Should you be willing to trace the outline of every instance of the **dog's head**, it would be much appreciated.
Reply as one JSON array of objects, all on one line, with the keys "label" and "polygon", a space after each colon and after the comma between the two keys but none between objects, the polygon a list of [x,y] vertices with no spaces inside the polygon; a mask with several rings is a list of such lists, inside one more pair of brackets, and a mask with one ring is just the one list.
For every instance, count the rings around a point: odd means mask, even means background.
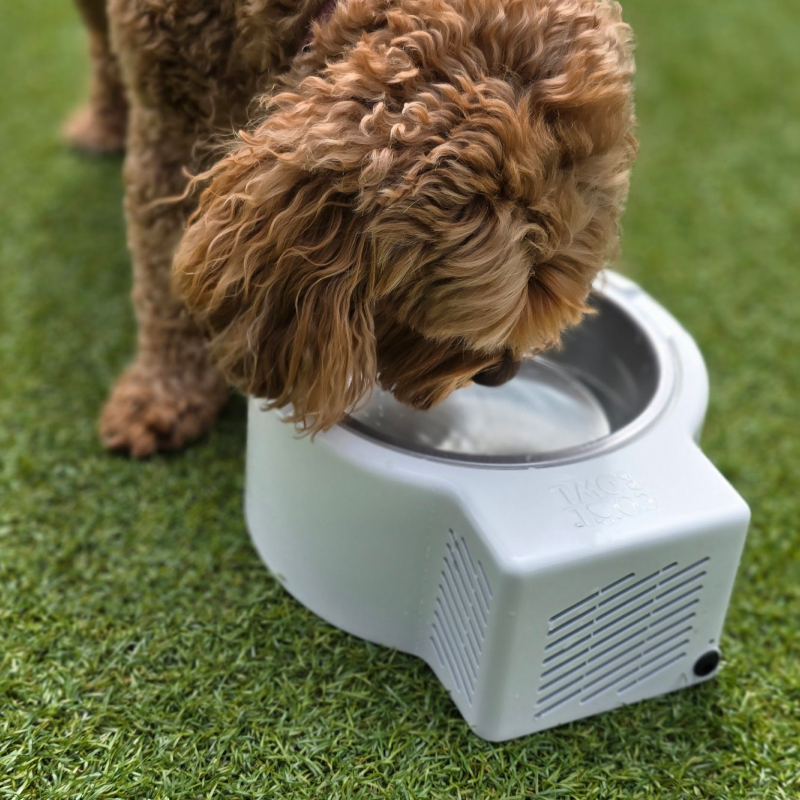
[{"label": "dog's head", "polygon": [[618,4],[604,0],[396,0],[388,5],[370,0],[346,0],[315,34],[312,52],[298,58],[284,90],[268,100],[263,121],[238,137],[237,145],[204,176],[209,181],[176,258],[176,287],[211,336],[212,355],[227,377],[244,391],[294,408],[293,420],[311,431],[331,427],[379,382],[403,401],[425,409],[473,380],[494,385],[513,375],[521,357],[556,345],[563,329],[580,321],[592,280],[616,250],[619,218],[636,149],[631,94],[632,61],[628,26],[621,22]]}]

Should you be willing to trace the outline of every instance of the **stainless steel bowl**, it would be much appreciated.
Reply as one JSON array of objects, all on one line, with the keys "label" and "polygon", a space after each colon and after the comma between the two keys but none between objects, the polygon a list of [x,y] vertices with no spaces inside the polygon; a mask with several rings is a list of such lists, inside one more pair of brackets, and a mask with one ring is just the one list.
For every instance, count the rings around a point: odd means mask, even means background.
[{"label": "stainless steel bowl", "polygon": [[597,312],[565,335],[562,348],[524,363],[517,377],[500,387],[493,388],[474,385],[456,392],[431,411],[418,411],[396,401],[390,394],[377,388],[369,402],[343,422],[344,427],[384,445],[427,458],[483,466],[533,466],[581,459],[620,445],[649,426],[667,405],[675,385],[675,363],[664,337],[641,312],[607,296],[595,295],[592,303]]}]

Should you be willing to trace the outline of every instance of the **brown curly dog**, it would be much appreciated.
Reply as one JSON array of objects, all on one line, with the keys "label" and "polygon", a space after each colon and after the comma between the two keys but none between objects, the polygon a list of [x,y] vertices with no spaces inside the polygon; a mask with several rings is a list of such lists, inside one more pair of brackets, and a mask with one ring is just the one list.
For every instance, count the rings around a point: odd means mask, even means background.
[{"label": "brown curly dog", "polygon": [[105,444],[140,456],[180,446],[209,428],[225,400],[228,382],[277,406],[292,403],[294,423],[313,432],[332,426],[379,382],[403,401],[425,409],[473,380],[496,384],[511,376],[523,355],[556,345],[563,329],[580,321],[591,282],[617,249],[619,219],[635,154],[630,31],[612,0],[339,0],[107,0],[77,0],[91,33],[95,80],[91,102],[67,130],[74,144],[96,151],[119,149],[126,126],[126,207],[134,272],[133,298],[139,326],[138,355],[115,387],[102,414],[101,431]]}]

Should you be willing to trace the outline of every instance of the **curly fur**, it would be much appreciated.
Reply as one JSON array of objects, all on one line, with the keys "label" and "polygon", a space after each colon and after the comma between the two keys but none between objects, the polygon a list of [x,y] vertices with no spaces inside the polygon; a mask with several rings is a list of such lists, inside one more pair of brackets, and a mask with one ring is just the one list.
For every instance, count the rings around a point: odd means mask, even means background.
[{"label": "curly fur", "polygon": [[[145,367],[161,374],[179,364],[173,342],[210,335],[212,360],[230,382],[279,406],[292,403],[294,421],[311,432],[330,427],[365,397],[376,380],[404,401],[425,409],[481,374],[515,363],[526,354],[556,345],[564,328],[581,320],[592,279],[617,250],[619,220],[635,153],[630,32],[611,0],[342,0],[326,21],[314,23],[310,51],[293,56],[325,0],[217,0],[111,0],[112,29],[132,105],[128,203],[135,273],[139,275],[140,349],[152,354]],[[186,199],[168,214],[145,210],[148,202],[186,190],[180,167],[201,172],[196,182],[204,186],[185,234],[182,229],[192,204]],[[224,125],[244,126],[223,156],[202,144]],[[190,308],[195,323],[183,317],[163,278],[176,247],[174,287]],[[162,358],[167,319],[173,358]],[[201,373],[216,374],[210,364],[194,364]]]}]

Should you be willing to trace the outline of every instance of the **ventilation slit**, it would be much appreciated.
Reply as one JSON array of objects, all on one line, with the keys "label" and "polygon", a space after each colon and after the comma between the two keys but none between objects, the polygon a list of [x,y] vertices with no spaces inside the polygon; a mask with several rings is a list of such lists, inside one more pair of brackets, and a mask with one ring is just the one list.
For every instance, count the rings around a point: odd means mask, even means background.
[{"label": "ventilation slit", "polygon": [[[584,684],[583,688],[584,690],[592,688],[597,684],[606,680],[611,676],[629,666],[641,658],[641,653],[636,653],[636,654],[602,674]],[[592,695],[587,696],[591,697]]]},{"label": "ventilation slit", "polygon": [[474,661],[470,666],[474,671],[478,666],[478,656],[477,652],[480,646],[475,644],[472,640],[468,624],[466,621],[467,615],[463,614],[461,609],[455,600],[453,591],[447,580],[447,576],[442,572],[443,583],[439,584],[443,591],[445,599],[448,600],[448,608],[455,624],[455,628],[462,634],[462,639],[464,643],[464,650],[469,657],[471,650]]},{"label": "ventilation slit", "polygon": [[643,649],[642,654],[646,655],[656,649],[660,648],[668,642],[685,635],[691,631],[691,626],[688,626],[657,642],[649,647]]},{"label": "ventilation slit", "polygon": [[692,570],[701,565],[709,561],[708,556],[696,562],[673,574],[659,583],[665,584],[670,582]]},{"label": "ventilation slit", "polygon": [[[477,570],[465,541],[462,536],[460,545],[453,536],[453,541],[458,555],[461,562],[464,566],[465,574],[471,574],[470,585],[478,603],[478,607],[484,618],[484,624],[488,615],[490,606],[491,590],[482,565],[480,561],[477,562]],[[468,571],[464,562],[464,555],[471,565]]]},{"label": "ventilation slit", "polygon": [[[622,621],[638,613],[653,603],[653,599],[650,599],[636,607],[619,615],[619,616],[596,629],[596,633],[602,632],[617,625]],[[638,619],[645,619],[650,612],[647,612]],[[626,627],[636,624],[637,619]],[[595,621],[599,621],[599,616]]]},{"label": "ventilation slit", "polygon": [[[684,639],[681,641],[672,645],[665,650],[641,662],[640,668],[644,668],[666,656],[689,643],[690,639]],[[644,651],[642,655],[645,655]]]},{"label": "ventilation slit", "polygon": [[[475,602],[468,603],[473,609],[477,609],[482,625],[486,624],[488,612],[488,604],[486,608],[482,607],[480,592],[476,591],[474,575],[470,576],[470,572],[467,571],[460,553],[460,549],[456,545],[455,552],[448,543],[447,550],[452,560],[454,568],[458,571],[464,583],[466,595],[474,598]],[[477,618],[473,613],[472,618]],[[470,584],[467,590],[467,584]],[[460,571],[458,568],[460,564]]]},{"label": "ventilation slit", "polygon": [[[583,650],[575,654],[567,660],[548,669],[541,673],[541,677],[544,677],[557,671],[571,662],[581,657],[589,652],[589,648],[588,647]],[[544,663],[546,663],[548,659],[545,659]],[[580,668],[580,664],[579,666],[575,668]]]},{"label": "ventilation slit", "polygon": [[442,618],[446,621],[450,640],[452,641],[454,651],[457,656],[462,675],[468,679],[472,677],[474,667],[469,658],[469,649],[463,629],[451,607],[451,603],[447,602],[447,594],[443,594],[445,602],[440,604],[440,610],[442,614]]},{"label": "ventilation slit", "polygon": [[[559,639],[552,642],[546,646],[546,649],[550,649],[556,646],[560,643],[580,632],[594,625],[594,620],[590,619],[589,621],[578,627],[572,630]],[[555,633],[554,629],[551,633]]]},{"label": "ventilation slit", "polygon": [[463,650],[459,645],[458,631],[453,628],[453,624],[444,612],[444,605],[440,604],[436,616],[441,629],[444,634],[444,640],[447,644],[451,655],[456,672],[466,691],[470,688],[469,674],[469,670]]},{"label": "ventilation slit", "polygon": [[463,656],[460,652],[457,640],[451,625],[444,615],[443,606],[438,603],[438,608],[435,614],[443,640],[451,657],[455,675],[466,690],[467,687],[467,679]]},{"label": "ventilation slit", "polygon": [[[456,604],[454,598],[452,604],[458,608],[461,627],[470,641],[474,636],[474,650],[479,650],[481,646],[480,642],[481,640],[480,634],[476,632],[474,623],[462,599],[460,597],[460,603]],[[452,599],[457,593],[453,589],[454,580],[448,576],[445,572],[442,572],[443,584],[443,590],[449,593]]]},{"label": "ventilation slit", "polygon": [[490,610],[492,593],[490,585],[480,560],[474,560],[464,538],[458,539],[450,529],[445,550],[434,614],[431,626],[431,642],[441,667],[450,673],[454,690],[465,694],[471,705],[477,684],[482,652]]},{"label": "ventilation slit", "polygon": [[582,705],[614,689],[618,695],[683,659],[691,649],[694,618],[700,603],[706,569],[699,569],[711,560],[707,557],[683,567],[675,561],[639,579],[632,572],[550,616],[549,627],[537,692],[535,718],[541,717],[577,698]]},{"label": "ventilation slit", "polygon": [[551,629],[548,633],[548,635],[552,635],[566,628],[595,611],[598,606],[595,605],[584,611],[567,621]]},{"label": "ventilation slit", "polygon": [[434,613],[435,620],[432,627],[433,637],[439,641],[446,662],[452,677],[454,683],[459,691],[464,691],[464,685],[456,665],[456,661],[449,642],[446,635],[442,632],[444,629],[438,611]]},{"label": "ventilation slit", "polygon": [[[587,634],[580,639],[574,642],[568,646],[564,648],[558,652],[544,659],[544,664],[555,659],[568,652],[583,642],[587,641],[591,638],[591,634]],[[573,659],[576,656],[572,656]]]},{"label": "ventilation slit", "polygon": [[[632,645],[623,650],[617,652],[609,658],[586,671],[587,676],[595,673],[600,670],[605,668],[624,656],[636,651],[640,647],[644,640],[645,639],[640,639]],[[589,659],[587,663],[591,663],[593,659]]]},{"label": "ventilation slit", "polygon": [[477,583],[484,595],[487,614],[489,609],[489,602],[492,596],[493,596],[487,576],[481,562],[478,562],[479,571],[477,575]]},{"label": "ventilation slit", "polygon": [[682,651],[672,658],[651,670],[641,675],[637,676],[635,680],[618,689],[618,695],[633,687],[636,684],[645,680],[686,656],[686,651]]},{"label": "ventilation slit", "polygon": [[434,627],[432,630],[432,634],[429,641],[431,641],[439,661],[441,667],[446,665],[445,657],[438,642],[438,630]]},{"label": "ventilation slit", "polygon": [[695,616],[695,612],[692,612],[666,626],[660,630],[647,637],[647,642],[667,631],[677,626],[682,624]]},{"label": "ventilation slit", "polygon": [[[476,620],[475,609],[477,608],[481,617],[483,617],[483,613],[479,603],[473,587],[468,584],[469,579],[467,574],[460,570],[456,570],[459,576],[459,580],[465,611],[470,622],[477,640],[483,641],[483,631],[478,626]],[[485,625],[485,616],[482,621]]]},{"label": "ventilation slit", "polygon": [[[601,593],[597,591],[582,600],[550,618],[551,623],[559,619],[573,610],[596,598]],[[569,624],[568,622],[563,624]]]},{"label": "ventilation slit", "polygon": [[[661,608],[666,608],[682,601],[691,595],[699,592],[703,587],[702,583],[681,595],[671,599],[661,605]],[[697,602],[696,600],[689,604]],[[678,613],[677,609],[675,613]]]},{"label": "ventilation slit", "polygon": [[613,687],[616,683],[629,677],[635,673],[639,668],[635,667],[620,675],[619,675],[590,694],[583,696],[580,701],[582,704],[588,702]]},{"label": "ventilation slit", "polygon": [[686,586],[691,584],[702,576],[706,575],[706,571],[701,571],[695,575],[659,594],[656,599],[660,599]]},{"label": "ventilation slit", "polygon": [[555,690],[549,694],[543,697],[537,701],[537,705],[549,701],[553,697],[559,694],[565,690],[573,686],[577,683],[583,679],[584,675],[580,675],[571,681]]},{"label": "ventilation slit", "polygon": [[621,584],[635,577],[635,573],[630,573],[625,576],[609,584],[601,589],[600,593],[604,594]]},{"label": "ventilation slit", "polygon": [[660,570],[639,580],[622,590],[607,598],[600,601],[599,606],[604,606],[626,595],[631,591],[635,589],[658,576],[661,572]]},{"label": "ventilation slit", "polygon": [[560,706],[579,695],[581,691],[580,688],[570,694],[538,712],[535,716],[538,718],[548,713],[557,707]]},{"label": "ventilation slit", "polygon": [[588,662],[584,661],[553,679],[546,683],[540,685],[539,690],[540,692],[555,684],[585,667]]},{"label": "ventilation slit", "polygon": [[[622,608],[646,595],[653,590],[653,586],[637,594],[620,604],[598,615],[595,619],[598,621],[602,620],[614,614]],[[631,611],[627,613],[630,615]]]}]

